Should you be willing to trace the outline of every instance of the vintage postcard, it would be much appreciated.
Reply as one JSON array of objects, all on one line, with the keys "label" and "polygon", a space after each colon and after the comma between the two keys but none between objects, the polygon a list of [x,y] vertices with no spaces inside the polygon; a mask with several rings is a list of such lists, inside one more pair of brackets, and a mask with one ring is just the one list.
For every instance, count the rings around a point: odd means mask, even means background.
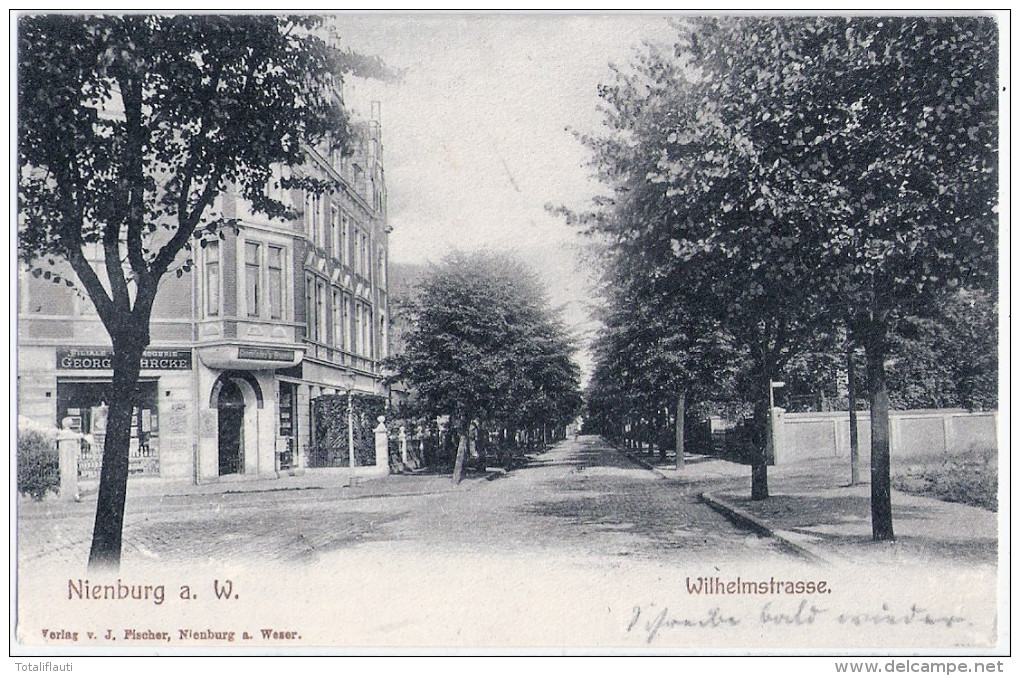
[{"label": "vintage postcard", "polygon": [[1009,16],[993,13],[891,16],[605,13],[94,14],[25,12],[10,17],[17,196],[15,437],[12,433],[12,652],[33,670],[57,670],[63,655],[518,653],[858,656],[889,670],[1000,670],[1010,642],[1008,379],[999,345],[1008,345],[1008,265],[1000,264],[1001,179],[1010,141],[999,121],[1008,107]]}]

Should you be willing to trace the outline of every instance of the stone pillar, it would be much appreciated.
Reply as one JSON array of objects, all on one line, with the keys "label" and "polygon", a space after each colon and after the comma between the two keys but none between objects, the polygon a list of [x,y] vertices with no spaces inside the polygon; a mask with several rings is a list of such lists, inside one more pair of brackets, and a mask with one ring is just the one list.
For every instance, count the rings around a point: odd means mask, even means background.
[{"label": "stone pillar", "polygon": [[943,449],[943,454],[947,456],[950,452],[951,446],[951,437],[950,428],[951,414],[947,412],[942,414]]},{"label": "stone pillar", "polygon": [[398,437],[402,463],[407,468],[410,464],[407,447],[407,434],[404,426],[400,426]]},{"label": "stone pillar", "polygon": [[62,428],[57,434],[56,440],[59,460],[60,481],[59,496],[62,501],[78,501],[80,497],[78,487],[78,462],[81,446],[81,436],[70,429],[71,419],[66,416],[62,422]]},{"label": "stone pillar", "polygon": [[385,423],[385,416],[378,416],[378,425],[374,428],[375,440],[375,463],[377,470],[382,470],[384,474],[389,474],[389,465],[388,432]]},{"label": "stone pillar", "polygon": [[770,462],[776,465],[782,464],[785,459],[784,426],[786,409],[780,407],[772,407],[771,416],[772,444]]}]

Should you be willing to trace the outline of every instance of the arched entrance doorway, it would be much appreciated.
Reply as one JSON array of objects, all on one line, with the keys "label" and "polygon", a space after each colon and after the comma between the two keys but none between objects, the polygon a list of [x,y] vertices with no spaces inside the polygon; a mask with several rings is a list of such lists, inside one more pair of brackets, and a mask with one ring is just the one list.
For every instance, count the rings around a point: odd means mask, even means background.
[{"label": "arched entrance doorway", "polygon": [[242,473],[244,466],[244,439],[243,434],[245,406],[243,394],[237,384],[232,379],[224,379],[217,397],[219,476]]}]

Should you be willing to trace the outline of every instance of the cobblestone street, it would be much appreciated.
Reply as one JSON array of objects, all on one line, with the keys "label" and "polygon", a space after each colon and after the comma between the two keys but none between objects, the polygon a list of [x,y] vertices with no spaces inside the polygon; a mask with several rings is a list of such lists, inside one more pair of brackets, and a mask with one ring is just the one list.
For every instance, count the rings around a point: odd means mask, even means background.
[{"label": "cobblestone street", "polygon": [[[163,497],[136,497],[129,501],[124,532],[124,565],[146,561],[201,563],[238,561],[313,562],[326,553],[370,543],[435,551],[520,552],[525,550],[616,557],[636,557],[665,562],[686,562],[708,557],[715,561],[765,556],[786,557],[768,540],[741,531],[698,501],[696,491],[679,491],[592,437],[576,442],[564,442],[521,469],[489,482],[474,478],[454,488],[447,477],[427,476],[394,477],[365,482],[353,491],[344,487]],[[25,564],[85,566],[95,498],[73,506],[24,503],[19,526],[19,559]]]}]

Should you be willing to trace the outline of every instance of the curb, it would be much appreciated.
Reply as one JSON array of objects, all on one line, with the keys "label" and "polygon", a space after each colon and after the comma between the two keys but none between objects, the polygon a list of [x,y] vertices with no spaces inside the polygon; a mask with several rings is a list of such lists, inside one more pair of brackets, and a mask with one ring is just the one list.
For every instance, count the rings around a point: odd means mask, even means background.
[{"label": "curb", "polygon": [[625,455],[629,460],[642,467],[655,473],[658,478],[664,480],[668,480],[668,478],[663,474],[652,464],[628,451],[623,451],[617,448],[617,450]]},{"label": "curb", "polygon": [[766,522],[733,505],[728,503],[709,492],[702,492],[699,496],[704,503],[738,525],[761,535],[774,538],[790,551],[813,564],[830,564],[831,562],[819,551],[815,547],[802,543],[795,542],[786,532],[777,530]]}]

